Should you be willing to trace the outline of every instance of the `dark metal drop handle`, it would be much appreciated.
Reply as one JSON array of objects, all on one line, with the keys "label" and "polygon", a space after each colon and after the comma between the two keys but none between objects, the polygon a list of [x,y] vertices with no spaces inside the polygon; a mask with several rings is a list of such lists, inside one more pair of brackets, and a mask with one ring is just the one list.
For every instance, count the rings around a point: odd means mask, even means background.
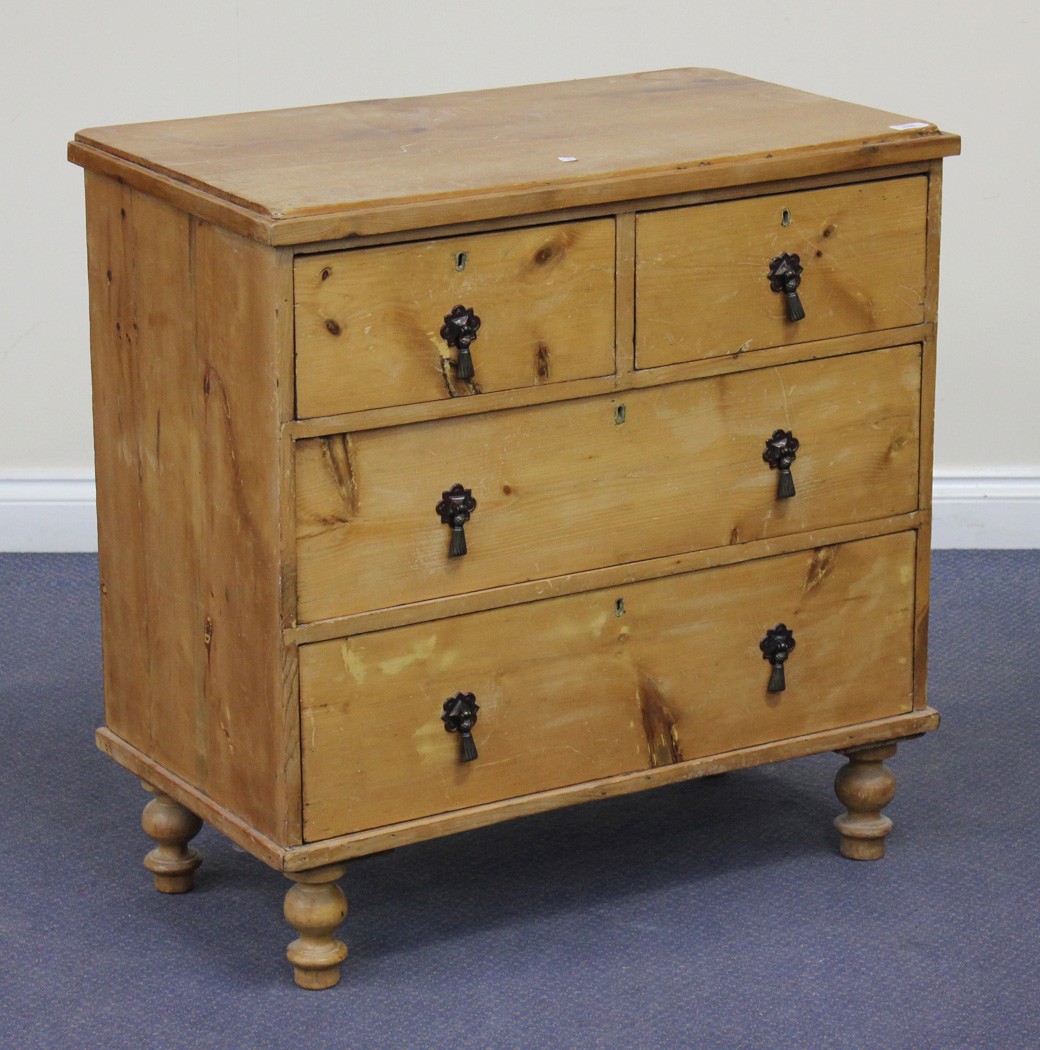
[{"label": "dark metal drop handle", "polygon": [[783,253],[771,261],[768,276],[771,289],[775,292],[785,294],[788,320],[793,323],[804,319],[805,311],[797,292],[801,279],[802,268],[799,255]]},{"label": "dark metal drop handle", "polygon": [[461,380],[471,380],[475,374],[470,347],[477,337],[481,321],[472,309],[457,304],[444,318],[444,323],[439,333],[449,346],[457,351],[457,359],[455,365],[457,378]]},{"label": "dark metal drop handle", "polygon": [[768,692],[773,693],[784,692],[786,687],[784,666],[790,654],[794,650],[796,643],[792,632],[782,623],[766,632],[765,638],[760,642],[763,658],[771,664],[772,670],[768,685]]},{"label": "dark metal drop handle", "polygon": [[790,430],[777,429],[766,441],[762,459],[772,468],[778,471],[777,499],[792,498],[796,493],[793,477],[791,471],[800,443]]},{"label": "dark metal drop handle", "polygon": [[468,550],[464,528],[477,506],[477,501],[473,498],[471,490],[457,483],[448,490],[442,491],[442,497],[435,509],[442,523],[451,526],[452,531],[448,557],[460,557],[466,555]]},{"label": "dark metal drop handle", "polygon": [[443,713],[441,718],[448,733],[459,733],[461,746],[461,762],[474,761],[479,755],[472,737],[472,730],[478,719],[479,706],[476,702],[474,694],[461,692],[449,698],[443,703]]}]

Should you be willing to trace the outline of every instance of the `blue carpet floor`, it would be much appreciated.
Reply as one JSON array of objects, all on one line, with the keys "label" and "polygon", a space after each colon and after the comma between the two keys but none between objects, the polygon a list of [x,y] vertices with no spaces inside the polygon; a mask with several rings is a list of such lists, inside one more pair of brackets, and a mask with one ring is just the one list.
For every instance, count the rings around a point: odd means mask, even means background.
[{"label": "blue carpet floor", "polygon": [[903,746],[893,763],[901,787],[888,811],[897,825],[884,862],[860,865],[839,858],[830,821],[839,808],[830,788],[839,757],[819,756],[543,815],[354,862],[343,882],[352,910],[343,932],[352,949],[339,988],[319,994],[295,989],[283,953],[291,934],[280,915],[286,881],[206,827],[196,841],[205,856],[194,893],[173,898],[155,894],[140,861],[149,844],[137,824],[145,797],[134,778],[94,749],[92,734],[102,715],[95,558],[85,555],[0,556],[0,832],[0,1044],[13,1047],[447,1047],[1034,1048],[1040,1045],[1040,839],[1036,831],[1040,752],[1040,552],[938,552],[934,560],[930,700],[945,716],[942,731]]}]

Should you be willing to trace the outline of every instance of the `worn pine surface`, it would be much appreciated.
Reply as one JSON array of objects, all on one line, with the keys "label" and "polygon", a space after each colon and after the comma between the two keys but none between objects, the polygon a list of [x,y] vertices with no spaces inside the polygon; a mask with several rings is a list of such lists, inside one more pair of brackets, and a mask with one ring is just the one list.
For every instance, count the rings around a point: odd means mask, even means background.
[{"label": "worn pine surface", "polygon": [[515,584],[302,624],[286,629],[283,635],[290,644],[302,644],[359,634],[549,598],[573,594],[680,573],[685,573],[804,550],[818,546],[828,546],[920,528],[929,520],[929,511],[915,511],[886,518],[874,519],[742,543],[704,549]]},{"label": "worn pine surface", "polygon": [[82,130],[70,146],[71,160],[130,180],[184,207],[263,241],[282,244],[436,225],[580,205],[929,159],[957,152],[960,140],[925,121],[832,100],[713,69],[677,69],[630,75],[418,98],[392,99]]},{"label": "worn pine surface", "polygon": [[896,342],[908,344],[922,341],[933,334],[933,326],[927,323],[906,327],[895,334],[890,330],[789,345],[642,370],[632,370],[632,327],[630,316],[625,344],[619,327],[617,345],[627,347],[618,356],[618,372],[614,375],[464,397],[291,421],[284,429],[296,439],[376,429],[422,421],[464,416],[510,408],[570,400],[607,393],[617,393],[721,375],[857,353],[890,347]]},{"label": "worn pine surface", "polygon": [[[920,348],[909,346],[561,404],[297,442],[298,597],[301,622],[600,567],[906,512],[916,508]],[[479,505],[466,529],[469,554],[448,559],[450,531],[433,511],[443,491],[458,481],[471,489]],[[777,427],[792,429],[802,445],[794,468],[797,496],[776,500],[777,475],[761,460],[765,441]]]},{"label": "worn pine surface", "polygon": [[[654,767],[911,711],[913,682],[914,533],[906,533],[773,558],[301,647],[301,684],[305,839],[309,841],[643,768]],[[458,739],[440,723],[442,701],[460,690],[475,693],[481,708],[474,734],[480,758],[461,764]],[[786,665],[787,690],[774,695],[767,691],[770,669],[758,647],[766,631],[781,621],[793,630],[797,644]]]},{"label": "worn pine surface", "polygon": [[[614,370],[614,220],[602,219],[298,257],[295,264],[297,415],[307,417],[425,402],[611,374]],[[453,367],[457,354],[439,334],[445,317],[457,304],[473,308],[482,322],[471,351],[476,375],[470,381],[458,380]]]},{"label": "worn pine surface", "polygon": [[291,409],[279,387],[279,356],[290,324],[289,271],[274,253],[101,176],[87,175],[87,200],[92,354],[106,719],[111,731],[264,832],[290,844],[299,834],[295,655],[281,642],[281,507],[286,497],[280,465],[278,424]]},{"label": "worn pine surface", "polygon": [[929,176],[926,310],[930,331],[922,346],[922,397],[921,418],[919,500],[921,507],[926,509],[927,518],[918,532],[917,593],[916,615],[917,639],[915,654],[915,705],[923,708],[927,703],[927,690],[930,590],[931,520],[933,469],[935,390],[937,364],[936,326],[938,305],[942,186],[942,165],[939,160],[931,163]]},{"label": "worn pine surface", "polygon": [[939,712],[927,707],[921,710],[746,748],[666,766],[661,766],[476,806],[308,843],[281,851],[280,862],[285,871],[302,870],[317,865],[366,855],[563,807],[628,794],[657,787],[809,755],[922,735],[939,727]]},{"label": "worn pine surface", "polygon": [[[725,355],[736,352],[917,324],[924,320],[928,177],[919,176],[643,213],[637,216],[636,363],[640,369]],[[783,252],[798,254],[804,269],[798,293],[807,316],[794,323],[787,321],[785,296],[772,291],[767,277],[771,260]]]}]

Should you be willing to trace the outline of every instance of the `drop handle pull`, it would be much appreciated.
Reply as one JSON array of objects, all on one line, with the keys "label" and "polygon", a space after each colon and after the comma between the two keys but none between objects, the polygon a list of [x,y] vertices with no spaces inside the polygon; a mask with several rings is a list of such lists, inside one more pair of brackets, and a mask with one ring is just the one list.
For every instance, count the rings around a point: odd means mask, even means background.
[{"label": "drop handle pull", "polygon": [[466,555],[468,550],[464,529],[465,524],[469,521],[478,503],[473,497],[471,490],[456,482],[449,490],[443,491],[441,500],[437,504],[435,509],[443,524],[451,526],[452,531],[448,557],[461,557]]},{"label": "drop handle pull", "polygon": [[778,471],[777,499],[794,498],[796,491],[791,470],[801,443],[793,436],[792,432],[777,428],[766,441],[763,459],[771,468]]},{"label": "drop handle pull", "polygon": [[474,694],[460,692],[444,701],[441,718],[448,733],[458,733],[460,737],[461,750],[460,759],[463,763],[477,759],[478,753],[472,735],[472,730],[478,719],[479,706],[476,702]]},{"label": "drop handle pull", "polygon": [[444,318],[444,322],[439,333],[449,346],[457,351],[457,359],[455,363],[456,375],[459,380],[471,380],[475,373],[470,347],[477,337],[481,321],[472,309],[457,304]]},{"label": "drop handle pull", "polygon": [[763,654],[763,658],[771,664],[772,669],[767,692],[776,693],[785,691],[786,686],[784,665],[796,644],[793,634],[785,624],[781,623],[771,629],[767,630],[765,638],[760,642],[760,648]]},{"label": "drop handle pull", "polygon": [[768,278],[772,291],[785,295],[788,321],[795,322],[802,320],[805,316],[805,310],[796,291],[801,283],[802,266],[799,255],[785,252],[773,259],[770,264]]}]

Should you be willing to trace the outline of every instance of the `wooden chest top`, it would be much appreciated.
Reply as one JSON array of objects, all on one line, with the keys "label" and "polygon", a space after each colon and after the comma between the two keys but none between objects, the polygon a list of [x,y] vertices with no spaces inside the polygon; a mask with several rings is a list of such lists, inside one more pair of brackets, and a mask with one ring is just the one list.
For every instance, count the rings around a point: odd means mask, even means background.
[{"label": "wooden chest top", "polygon": [[959,152],[959,137],[939,131],[935,124],[710,69],[679,69],[595,79],[416,98],[388,99],[82,130],[69,145],[70,160],[167,199],[191,212],[268,244],[288,244],[433,226],[583,205],[931,159]]}]

